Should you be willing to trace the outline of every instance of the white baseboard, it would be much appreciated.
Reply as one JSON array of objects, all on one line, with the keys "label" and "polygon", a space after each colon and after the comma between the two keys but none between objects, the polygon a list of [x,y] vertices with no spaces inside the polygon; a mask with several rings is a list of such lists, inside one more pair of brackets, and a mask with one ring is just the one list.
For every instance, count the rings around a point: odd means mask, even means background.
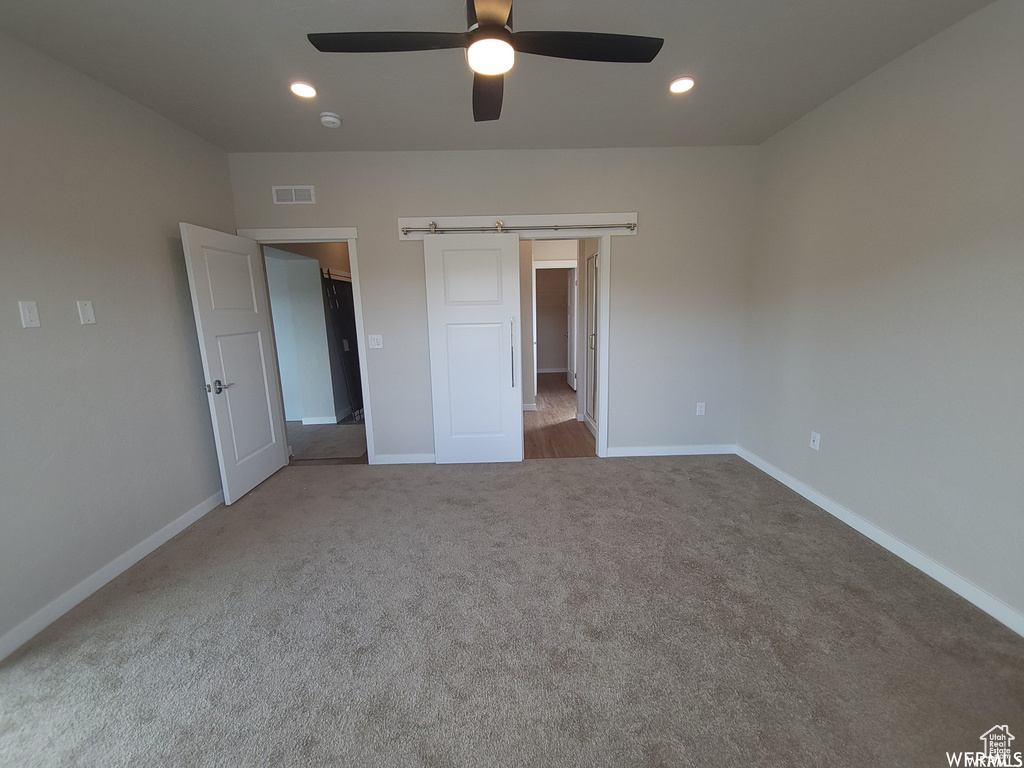
[{"label": "white baseboard", "polygon": [[421,454],[377,454],[370,463],[377,465],[404,464],[430,464],[435,463],[435,454],[431,453],[423,453]]},{"label": "white baseboard", "polygon": [[336,416],[326,416],[324,417],[305,417],[301,420],[303,425],[335,425],[339,422]]},{"label": "white baseboard", "polygon": [[522,407],[522,411],[538,411],[537,403],[524,403]]},{"label": "white baseboard", "polygon": [[45,606],[27,619],[0,637],[0,660],[7,656],[85,599],[92,595],[109,582],[215,508],[223,502],[223,492],[218,492],[147,538],[94,573]]},{"label": "white baseboard", "polygon": [[539,374],[564,373],[568,373],[568,368],[541,368],[537,370]]},{"label": "white baseboard", "polygon": [[966,579],[812,488],[756,455],[741,447],[736,447],[737,455],[895,555],[945,586],[1020,635],[1024,636],[1024,615]]},{"label": "white baseboard", "polygon": [[651,446],[629,447],[608,447],[608,457],[675,456],[706,455],[714,455],[733,454],[737,453],[737,447],[733,445],[688,445],[684,446]]}]

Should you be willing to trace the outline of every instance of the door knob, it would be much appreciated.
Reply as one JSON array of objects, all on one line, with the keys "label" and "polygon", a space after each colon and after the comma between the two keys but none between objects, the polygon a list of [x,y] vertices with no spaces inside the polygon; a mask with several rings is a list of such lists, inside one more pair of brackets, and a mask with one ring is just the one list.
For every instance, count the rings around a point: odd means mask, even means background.
[{"label": "door knob", "polygon": [[222,383],[219,379],[215,379],[213,386],[213,390],[214,394],[221,394],[225,390],[234,385],[234,383]]}]

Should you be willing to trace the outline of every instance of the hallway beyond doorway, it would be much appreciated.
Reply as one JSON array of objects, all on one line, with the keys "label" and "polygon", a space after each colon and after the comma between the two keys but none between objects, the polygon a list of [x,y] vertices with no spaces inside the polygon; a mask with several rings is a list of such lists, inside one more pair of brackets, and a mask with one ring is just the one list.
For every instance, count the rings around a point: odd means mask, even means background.
[{"label": "hallway beyond doorway", "polygon": [[321,464],[326,463],[367,464],[367,455],[364,424],[349,421],[336,424],[320,425],[304,425],[300,422],[290,421],[285,423],[291,453],[289,464]]},{"label": "hallway beyond doorway", "polygon": [[524,449],[526,459],[557,458],[579,458],[596,456],[594,436],[583,422],[577,421],[577,394],[567,383],[564,373],[538,374],[537,411],[524,411]]}]

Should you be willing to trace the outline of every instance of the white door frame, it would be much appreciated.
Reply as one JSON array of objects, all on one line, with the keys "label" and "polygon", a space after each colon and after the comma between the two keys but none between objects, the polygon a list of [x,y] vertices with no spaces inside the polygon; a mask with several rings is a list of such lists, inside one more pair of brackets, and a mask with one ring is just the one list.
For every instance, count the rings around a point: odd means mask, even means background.
[{"label": "white door frame", "polygon": [[[612,237],[636,235],[637,213],[602,214],[535,214],[504,216],[414,217],[398,218],[398,236],[401,241],[423,240],[423,231],[403,231],[404,228],[429,229],[432,223],[439,229],[458,227],[494,228],[496,222],[500,220],[506,228],[514,228],[522,240],[575,239],[599,239],[598,266],[602,276],[599,283],[598,394],[598,432],[595,451],[599,457],[608,457],[609,373],[610,286],[612,277],[610,266]],[[587,229],[586,226],[613,226],[632,223],[632,229],[601,230]],[[529,228],[559,226],[557,231]]]},{"label": "white door frame", "polygon": [[359,366],[363,399],[364,421],[368,464],[377,464],[373,434],[366,337],[364,327],[356,244],[357,230],[353,227],[323,228],[308,227],[297,228],[239,229],[236,234],[256,241],[261,245],[272,245],[276,243],[323,242],[344,242],[348,243],[357,331],[360,343]]}]

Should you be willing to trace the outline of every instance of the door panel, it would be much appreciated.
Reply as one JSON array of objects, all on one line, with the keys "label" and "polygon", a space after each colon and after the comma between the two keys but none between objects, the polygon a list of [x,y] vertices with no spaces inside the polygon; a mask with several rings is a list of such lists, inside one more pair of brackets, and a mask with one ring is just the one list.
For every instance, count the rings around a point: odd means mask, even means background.
[{"label": "door panel", "polygon": [[181,233],[206,384],[225,501],[229,505],[286,464],[288,456],[276,359],[274,354],[266,282],[258,245],[254,241],[182,223]]},{"label": "door panel", "polygon": [[502,359],[505,351],[503,325],[499,323],[448,325],[448,368],[450,389],[451,435],[459,437],[499,435],[502,430]]},{"label": "door panel", "polygon": [[446,305],[492,305],[500,303],[502,299],[501,270],[501,252],[492,250],[474,250],[453,250],[445,251],[443,257],[443,267]]},{"label": "door panel", "polygon": [[[226,381],[233,384],[224,394],[224,402],[230,426],[235,462],[241,463],[251,458],[261,450],[273,444],[275,437],[272,414],[269,407],[269,386],[263,373],[266,365],[262,352],[262,338],[258,332],[218,337],[217,342],[220,361]],[[245,382],[248,386],[239,386],[239,382]]]},{"label": "door panel", "polygon": [[576,269],[569,269],[568,273],[567,286],[568,293],[567,352],[567,382],[574,391],[577,387],[577,358],[576,347],[577,343],[576,280]]},{"label": "door panel", "polygon": [[252,313],[258,312],[252,261],[249,253],[230,252],[203,246],[201,252],[207,275],[212,309],[216,311],[241,310]]},{"label": "door panel", "polygon": [[521,370],[516,360],[520,347],[519,250],[516,234],[487,234],[483,235],[433,235],[424,237],[424,248],[436,462],[445,463],[521,461],[523,457]]}]

